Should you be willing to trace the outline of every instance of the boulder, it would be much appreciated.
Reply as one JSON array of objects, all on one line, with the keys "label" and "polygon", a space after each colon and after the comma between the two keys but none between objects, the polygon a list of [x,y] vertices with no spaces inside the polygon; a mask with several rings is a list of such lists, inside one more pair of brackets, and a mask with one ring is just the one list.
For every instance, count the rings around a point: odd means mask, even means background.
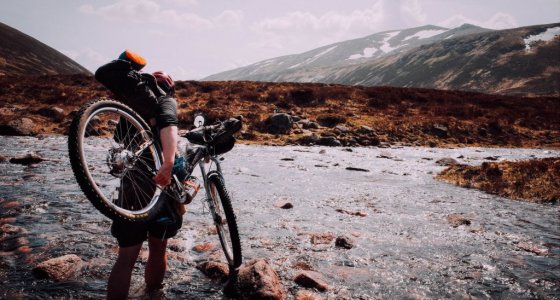
[{"label": "boulder", "polygon": [[230,280],[224,289],[224,291],[227,295],[236,299],[252,299],[275,300],[284,299],[284,295],[278,274],[272,268],[264,259],[254,259],[239,268],[239,269]]},{"label": "boulder", "polygon": [[336,137],[332,136],[328,136],[326,137],[322,137],[315,143],[318,145],[335,147],[340,146],[342,146],[342,144]]},{"label": "boulder", "polygon": [[442,158],[437,161],[436,160],[436,164],[440,165],[441,166],[450,166],[457,165],[458,163],[455,159],[448,157],[444,157],[446,158]]},{"label": "boulder", "polygon": [[21,156],[15,157],[10,159],[10,163],[17,164],[27,165],[39,163],[46,160],[44,158],[35,153],[28,153],[28,154]]},{"label": "boulder", "polygon": [[448,129],[446,126],[438,124],[434,124],[436,125],[433,125],[430,131],[432,134],[440,138],[444,138],[448,137]]},{"label": "boulder", "polygon": [[64,120],[65,116],[66,116],[64,110],[60,108],[56,107],[52,107],[48,108],[43,108],[38,111],[38,114],[49,118],[55,121],[59,122],[63,120]]},{"label": "boulder", "polygon": [[4,125],[0,126],[0,135],[21,136],[31,136],[36,134],[37,132],[35,129],[35,123],[31,119],[27,118],[21,118],[19,119],[13,120]]},{"label": "boulder", "polygon": [[217,280],[224,282],[228,279],[229,269],[229,265],[222,262],[206,261],[197,265],[197,269],[201,271],[203,274],[212,279]]},{"label": "boulder", "polygon": [[59,257],[50,259],[39,264],[32,270],[33,274],[36,278],[43,279],[50,279],[56,281],[64,281],[77,276],[81,271],[84,264],[83,260],[75,254],[70,254]]},{"label": "boulder", "polygon": [[350,249],[354,247],[354,242],[350,237],[344,236],[340,236],[336,238],[335,242],[335,246],[341,248]]},{"label": "boulder", "polygon": [[289,133],[293,125],[293,121],[291,116],[285,113],[275,113],[268,118],[265,122],[265,129],[268,133],[275,134],[285,134]]},{"label": "boulder", "polygon": [[322,278],[322,276],[320,273],[312,271],[300,271],[294,278],[294,282],[303,287],[316,289],[320,291],[325,291],[331,288],[329,286]]}]

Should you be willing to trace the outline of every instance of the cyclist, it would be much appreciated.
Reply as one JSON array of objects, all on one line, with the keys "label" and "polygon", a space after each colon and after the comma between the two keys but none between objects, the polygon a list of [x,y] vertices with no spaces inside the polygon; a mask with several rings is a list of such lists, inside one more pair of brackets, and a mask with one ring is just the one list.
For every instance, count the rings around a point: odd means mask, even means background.
[{"label": "cyclist", "polygon": [[[115,60],[99,68],[95,74],[96,78],[111,90],[119,100],[123,101],[134,109],[153,126],[159,129],[159,134],[163,155],[163,164],[152,180],[161,187],[171,184],[171,177],[177,146],[177,128],[178,122],[176,101],[174,97],[174,82],[169,75],[163,72],[156,72],[152,74],[142,74],[138,72],[146,65],[146,60],[141,56],[128,50],[126,50]],[[182,224],[182,216],[173,200],[163,199],[165,203],[161,214],[152,221],[140,224],[121,221],[114,221],[111,227],[111,233],[117,239],[119,247],[117,259],[113,267],[108,281],[107,294],[107,299],[127,299],[133,269],[144,241],[148,240],[149,254],[144,275],[147,293],[161,289],[167,266],[167,258],[166,251],[168,239],[176,235]],[[142,85],[134,82],[130,83],[125,81],[132,78],[148,84]],[[126,181],[123,179],[123,189],[126,194]],[[146,184],[150,188],[155,183],[151,182]],[[146,88],[138,90],[138,86],[143,86]],[[121,78],[123,73],[127,78]]]}]

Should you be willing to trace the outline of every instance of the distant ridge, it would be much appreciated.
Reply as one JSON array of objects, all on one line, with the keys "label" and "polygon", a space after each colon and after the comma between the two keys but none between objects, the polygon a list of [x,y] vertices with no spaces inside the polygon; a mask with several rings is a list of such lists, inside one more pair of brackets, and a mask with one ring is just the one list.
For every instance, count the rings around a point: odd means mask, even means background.
[{"label": "distant ridge", "polygon": [[30,36],[19,31],[7,25],[0,23],[0,76],[11,75],[17,76],[26,75],[44,75],[67,74],[86,74],[91,75],[91,72],[63,54]]},{"label": "distant ridge", "polygon": [[472,91],[488,93],[532,96],[537,95],[560,96],[560,23],[554,24],[538,25],[504,30],[491,30],[467,24],[451,29],[431,25],[401,30],[385,31],[361,38],[341,42],[325,46],[302,53],[269,59],[247,66],[209,76],[202,80],[246,80],[280,82],[302,82],[333,83],[351,85],[409,87]]}]

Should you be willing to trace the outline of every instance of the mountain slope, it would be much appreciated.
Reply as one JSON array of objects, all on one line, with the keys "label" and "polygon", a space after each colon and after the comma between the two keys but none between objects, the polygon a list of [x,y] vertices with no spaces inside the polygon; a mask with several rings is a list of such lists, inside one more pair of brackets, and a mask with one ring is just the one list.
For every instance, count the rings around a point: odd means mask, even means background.
[{"label": "mountain slope", "polygon": [[401,53],[420,46],[455,36],[461,36],[472,33],[489,31],[489,30],[471,25],[465,25],[451,30],[446,28],[430,25],[425,26],[402,30],[385,31],[364,37],[332,44],[299,54],[284,56],[263,61],[244,67],[209,76],[203,80],[223,80],[238,79],[272,81],[281,81],[279,74],[290,74],[316,67],[335,66],[337,67],[355,65],[397,53]]},{"label": "mountain slope", "polygon": [[43,75],[66,74],[92,74],[89,71],[71,59],[54,49],[23,33],[0,22],[0,76],[7,75]]},{"label": "mountain slope", "polygon": [[[361,39],[343,42],[320,48],[295,56],[289,56],[273,59],[242,68],[210,76],[205,80],[245,80],[334,83],[371,86],[382,85],[476,91],[490,93],[533,95],[560,95],[560,37],[560,24],[549,24],[497,31],[489,30],[467,25],[449,31],[440,27],[428,26],[399,31],[384,32]],[[354,45],[353,51],[364,46],[363,41],[369,39],[374,43],[372,48],[363,48],[362,54],[352,54],[345,60],[329,57],[331,63],[319,64],[320,58],[316,58],[312,63],[296,67],[285,67],[297,57],[301,60],[314,54],[316,56],[333,47],[349,49]],[[265,69],[261,65],[268,62],[278,67]],[[437,33],[438,29],[441,33],[421,39],[430,33]],[[323,56],[335,52],[334,48]],[[353,52],[348,50],[345,55]]]}]

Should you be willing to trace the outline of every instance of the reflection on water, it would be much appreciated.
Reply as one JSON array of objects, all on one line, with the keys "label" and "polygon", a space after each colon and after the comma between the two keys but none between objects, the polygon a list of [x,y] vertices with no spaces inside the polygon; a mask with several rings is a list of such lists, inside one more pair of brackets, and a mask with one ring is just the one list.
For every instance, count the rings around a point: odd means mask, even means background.
[{"label": "reflection on water", "polygon": [[[542,205],[509,200],[433,180],[432,176],[443,168],[433,162],[443,157],[452,157],[463,163],[481,164],[485,157],[496,156],[505,159],[558,156],[559,152],[534,149],[496,149],[474,148],[454,149],[408,148],[379,149],[375,148],[265,147],[240,145],[226,155],[223,164],[227,186],[232,195],[242,237],[245,260],[264,256],[278,272],[290,300],[299,289],[291,280],[299,270],[310,269],[321,273],[331,288],[325,296],[369,299],[374,298],[560,298],[560,225],[558,204]],[[109,232],[110,221],[95,210],[77,186],[67,159],[66,139],[62,137],[34,138],[0,137],[0,155],[10,158],[33,150],[49,160],[30,166],[3,163],[0,169],[1,224],[0,275],[2,298],[104,298],[107,278],[116,255],[115,242]],[[164,293],[166,298],[223,299],[221,285],[204,277],[195,267],[201,261],[211,259],[224,260],[219,248],[219,241],[201,202],[195,199],[188,207],[182,231],[170,244],[169,266]],[[35,279],[30,271],[37,263],[66,254],[76,254],[86,262],[79,276],[64,282]],[[146,255],[144,250],[134,270],[131,295],[142,299],[143,277]],[[351,249],[337,248],[332,241],[312,243],[312,235],[328,233],[335,237],[346,236],[356,245]],[[472,224],[454,227],[446,220],[449,214],[460,214]],[[205,243],[215,244],[210,251],[196,252],[193,247]],[[370,172],[349,171],[346,167],[364,168]],[[293,205],[292,209],[278,208],[287,201]]]}]

